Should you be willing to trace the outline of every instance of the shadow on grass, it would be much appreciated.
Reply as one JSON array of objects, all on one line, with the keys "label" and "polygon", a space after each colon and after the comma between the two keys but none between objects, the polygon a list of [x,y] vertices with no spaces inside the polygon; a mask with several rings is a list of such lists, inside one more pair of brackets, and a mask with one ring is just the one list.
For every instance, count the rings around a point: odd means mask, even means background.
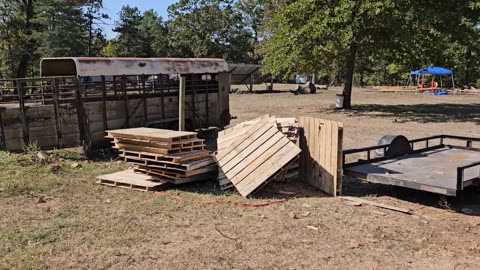
[{"label": "shadow on grass", "polygon": [[470,187],[465,190],[464,191],[461,197],[451,197],[423,191],[396,186],[366,182],[350,177],[344,177],[344,186],[343,190],[345,195],[356,197],[375,196],[380,197],[384,196],[396,198],[400,200],[411,202],[419,205],[419,207],[424,206],[434,207],[439,209],[452,210],[460,213],[465,207],[473,211],[472,215],[476,215],[480,216],[480,191],[474,187]]},{"label": "shadow on grass", "polygon": [[457,104],[441,103],[439,104],[419,104],[397,105],[367,104],[355,105],[352,111],[351,110],[352,116],[365,116],[396,119],[398,121],[412,122],[429,123],[458,122],[472,123],[480,125],[480,103],[464,104]]},{"label": "shadow on grass", "polygon": [[[247,197],[248,199],[269,200],[278,200],[295,197],[301,198],[310,197],[328,197],[328,195],[316,189],[311,186],[300,181],[295,181],[291,183],[285,183],[272,181],[256,192]],[[219,196],[228,195],[226,196],[240,197],[240,195],[234,188],[224,191],[218,186],[218,182],[211,180],[212,181],[207,181],[174,186],[168,190],[176,190],[184,192],[208,195]]]}]

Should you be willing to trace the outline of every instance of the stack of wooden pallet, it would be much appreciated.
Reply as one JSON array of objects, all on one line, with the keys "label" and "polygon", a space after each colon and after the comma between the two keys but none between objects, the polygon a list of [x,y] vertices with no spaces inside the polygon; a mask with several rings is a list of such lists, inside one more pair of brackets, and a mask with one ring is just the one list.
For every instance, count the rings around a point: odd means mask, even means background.
[{"label": "stack of wooden pallet", "polygon": [[217,175],[217,166],[209,151],[204,150],[204,140],[198,139],[196,132],[183,132],[149,128],[135,128],[129,129],[107,131],[107,138],[112,139],[113,147],[119,150],[120,156],[127,162],[135,165],[134,172],[140,174],[151,176],[153,180],[157,181],[161,180],[175,184],[180,184],[211,179]]},{"label": "stack of wooden pallet", "polygon": [[251,121],[245,122],[221,132],[217,141],[218,149],[217,153],[215,157],[219,166],[220,171],[219,176],[219,183],[223,190],[234,186],[238,190],[241,195],[246,196],[258,190],[264,185],[273,180],[280,178],[280,176],[285,174],[286,169],[297,160],[301,151],[297,145],[288,138],[289,129],[285,131],[274,116],[266,115]]}]

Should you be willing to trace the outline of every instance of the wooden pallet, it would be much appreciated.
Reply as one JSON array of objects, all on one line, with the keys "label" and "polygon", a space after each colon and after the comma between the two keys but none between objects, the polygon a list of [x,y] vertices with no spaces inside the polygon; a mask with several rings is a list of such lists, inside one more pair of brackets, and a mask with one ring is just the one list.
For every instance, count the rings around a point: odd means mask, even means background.
[{"label": "wooden pallet", "polygon": [[204,145],[191,146],[182,148],[180,149],[164,149],[156,147],[143,146],[139,145],[135,145],[120,143],[114,143],[114,144],[113,148],[121,150],[132,151],[142,152],[146,153],[155,154],[168,155],[182,153],[186,153],[196,151],[204,150]]},{"label": "wooden pallet", "polygon": [[215,179],[217,174],[216,167],[215,165],[215,170],[209,171],[199,174],[188,176],[183,176],[179,174],[171,173],[166,172],[161,170],[157,170],[147,167],[143,166],[139,166],[133,169],[137,172],[152,176],[156,176],[160,177],[165,180],[175,184],[182,184],[194,182],[203,181],[211,179]]},{"label": "wooden pallet", "polygon": [[121,152],[120,156],[124,158],[134,158],[153,161],[163,161],[175,163],[183,163],[196,160],[199,160],[210,156],[210,152],[206,150],[195,151],[183,153],[163,155],[163,154],[150,153],[146,152],[126,150],[120,150]]},{"label": "wooden pallet", "polygon": [[107,138],[122,138],[140,140],[145,140],[161,142],[175,142],[185,140],[196,139],[197,134],[194,132],[186,132],[167,130],[151,128],[143,128],[133,128],[127,129],[111,130],[107,131]]},{"label": "wooden pallet", "polygon": [[216,164],[210,164],[212,165],[204,166],[204,167],[193,170],[181,170],[177,168],[161,168],[149,166],[142,165],[138,165],[137,168],[138,168],[146,170],[150,170],[157,173],[159,175],[167,177],[171,177],[175,179],[177,178],[186,177],[192,176],[209,172],[213,172],[218,170],[216,169],[218,168]]},{"label": "wooden pallet", "polygon": [[164,190],[172,185],[169,182],[162,178],[157,176],[150,176],[142,174],[135,173],[134,170],[127,170],[97,177],[98,181],[96,183],[100,185],[108,186],[117,187],[135,190],[142,191]]},{"label": "wooden pallet", "polygon": [[149,167],[154,168],[158,168],[175,170],[180,171],[191,171],[205,167],[211,165],[216,164],[215,160],[211,157],[205,158],[198,160],[190,161],[183,163],[177,163],[165,161],[155,161],[136,158],[130,158],[126,157],[128,158],[124,158],[124,161],[135,165],[140,165]]},{"label": "wooden pallet", "polygon": [[270,180],[289,163],[298,156],[301,150],[280,132],[274,119],[266,118],[253,125],[245,132],[244,132],[226,147],[217,152],[216,159],[221,171],[220,178],[224,175],[226,179],[230,180],[242,196],[247,196],[255,191]]},{"label": "wooden pallet", "polygon": [[257,124],[261,121],[265,121],[269,123],[275,123],[275,118],[269,115],[265,115],[260,118],[249,121],[248,120],[248,124],[241,123],[219,134],[217,141],[217,151],[221,151],[226,148],[230,145],[236,140],[245,134],[252,126]]},{"label": "wooden pallet", "polygon": [[174,142],[160,142],[147,140],[129,139],[130,138],[115,137],[113,140],[114,143],[133,145],[147,147],[152,147],[171,150],[188,149],[195,146],[204,146],[204,139],[191,139]]},{"label": "wooden pallet", "polygon": [[338,122],[308,117],[301,117],[299,122],[302,129],[300,136],[300,145],[302,152],[300,163],[300,179],[308,183],[333,196],[341,195],[342,179],[342,152],[343,124]]},{"label": "wooden pallet", "polygon": [[288,140],[289,139],[297,145],[299,132],[299,126],[298,121],[294,118],[276,118],[277,125],[280,131],[287,136]]}]

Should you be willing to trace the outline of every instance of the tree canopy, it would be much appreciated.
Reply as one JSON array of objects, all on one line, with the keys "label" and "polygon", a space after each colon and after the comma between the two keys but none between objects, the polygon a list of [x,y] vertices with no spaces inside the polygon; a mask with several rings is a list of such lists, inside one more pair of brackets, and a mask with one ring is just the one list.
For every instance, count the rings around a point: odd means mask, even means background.
[{"label": "tree canopy", "polygon": [[319,74],[324,83],[343,84],[347,108],[351,105],[351,90],[353,85],[392,84],[402,84],[410,70],[429,65],[439,65],[455,70],[457,83],[480,85],[479,47],[475,45],[480,39],[480,1],[459,0],[455,1],[371,0],[205,0],[180,0],[167,8],[168,18],[162,18],[153,9],[142,12],[136,7],[127,5],[122,8],[112,30],[117,35],[109,39],[104,33],[105,21],[108,17],[105,13],[102,0],[13,0],[0,2],[0,77],[17,77],[36,76],[41,57],[57,56],[156,57],[221,57],[232,63],[264,63],[264,71],[287,79],[299,74]]},{"label": "tree canopy", "polygon": [[[321,0],[301,0],[297,1],[280,1],[277,10],[266,24],[271,36],[263,42],[262,51],[264,57],[263,61],[267,70],[275,74],[312,73],[322,70],[334,69],[333,72],[341,73],[345,84],[344,91],[346,108],[350,107],[351,92],[355,71],[361,74],[381,68],[386,72],[396,73],[401,70],[406,71],[411,68],[429,64],[451,65],[454,58],[453,51],[458,52],[458,41],[469,36],[478,41],[478,29],[474,29],[473,25],[478,25],[478,13],[469,1],[426,1],[430,3],[406,0],[389,0],[385,1],[365,0],[354,1],[344,0],[335,1]],[[469,46],[467,42],[460,42],[465,46]]]}]

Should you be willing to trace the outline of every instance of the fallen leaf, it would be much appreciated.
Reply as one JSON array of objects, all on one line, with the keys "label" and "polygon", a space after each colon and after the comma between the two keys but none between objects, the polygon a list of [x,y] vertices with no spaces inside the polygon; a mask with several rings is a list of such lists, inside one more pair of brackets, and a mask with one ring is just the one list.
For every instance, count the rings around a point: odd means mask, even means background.
[{"label": "fallen leaf", "polygon": [[42,195],[40,198],[39,196],[36,200],[36,202],[37,204],[46,203],[46,201]]},{"label": "fallen leaf", "polygon": [[293,212],[290,212],[289,215],[291,219],[298,219],[297,215]]},{"label": "fallen leaf", "polygon": [[72,168],[80,168],[83,166],[79,163],[73,163],[69,166]]},{"label": "fallen leaf", "polygon": [[307,228],[313,230],[317,231],[320,229],[318,227],[312,226],[307,226]]},{"label": "fallen leaf", "polygon": [[371,212],[378,215],[382,216],[386,216],[388,214],[378,211],[372,210]]},{"label": "fallen leaf", "polygon": [[356,241],[352,241],[350,244],[350,248],[353,249],[355,249],[361,247],[362,245]]},{"label": "fallen leaf", "polygon": [[54,173],[58,172],[60,169],[60,165],[58,164],[52,164],[50,167],[50,171]]},{"label": "fallen leaf", "polygon": [[302,215],[302,217],[307,217],[311,215],[311,212],[303,212]]},{"label": "fallen leaf", "polygon": [[359,206],[357,207],[362,206],[362,202],[347,202],[348,205],[355,206]]}]

